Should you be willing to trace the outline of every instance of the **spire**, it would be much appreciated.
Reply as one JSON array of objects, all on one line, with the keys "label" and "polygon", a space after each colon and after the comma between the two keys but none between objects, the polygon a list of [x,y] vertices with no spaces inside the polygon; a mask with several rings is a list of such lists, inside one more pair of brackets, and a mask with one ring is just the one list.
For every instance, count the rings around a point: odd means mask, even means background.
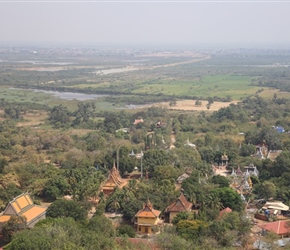
[{"label": "spire", "polygon": [[149,207],[152,211],[153,206],[148,197],[147,202],[146,204],[148,208]]},{"label": "spire", "polygon": [[113,168],[112,168],[115,172],[116,168],[115,159],[113,163]]},{"label": "spire", "polygon": [[232,171],[231,176],[236,176],[236,174],[234,168],[232,168]]}]

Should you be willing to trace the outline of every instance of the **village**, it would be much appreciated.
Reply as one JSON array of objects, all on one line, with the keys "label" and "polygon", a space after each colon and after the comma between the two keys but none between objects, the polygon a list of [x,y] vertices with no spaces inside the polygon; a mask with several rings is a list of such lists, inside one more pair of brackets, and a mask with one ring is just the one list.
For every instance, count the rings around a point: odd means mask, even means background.
[{"label": "village", "polygon": [[[290,212],[289,207],[280,201],[276,201],[269,197],[267,199],[253,200],[251,195],[253,188],[252,178],[259,178],[259,172],[254,164],[243,167],[243,172],[240,167],[229,169],[228,164],[229,159],[227,155],[223,154],[219,165],[212,165],[213,176],[223,176],[229,180],[230,186],[241,198],[244,212],[244,216],[251,226],[250,240],[251,248],[249,245],[247,249],[268,249],[269,245],[264,238],[268,232],[275,234],[279,239],[275,241],[277,246],[283,247],[290,244]],[[157,249],[151,241],[152,236],[160,233],[166,225],[171,225],[177,215],[181,213],[191,213],[198,214],[201,205],[189,202],[181,186],[183,182],[192,174],[188,172],[181,175],[177,178],[175,183],[176,189],[180,194],[176,200],[167,206],[164,211],[157,210],[148,198],[143,204],[143,208],[136,213],[130,223],[136,234],[135,239],[129,239],[133,242],[144,242],[144,236],[146,236],[146,243],[150,249]],[[45,219],[45,215],[49,204],[41,205],[34,204],[29,193],[23,193],[10,201],[0,216],[0,225],[8,221],[15,216],[23,219],[28,228],[33,228],[38,221]],[[142,162],[143,152],[136,154],[132,151],[129,157],[135,157],[141,161],[141,168],[136,167],[131,174],[121,177],[118,168],[114,162],[107,178],[102,184],[99,192],[107,198],[117,190],[126,187],[133,178],[138,182],[148,179],[148,172],[143,173]],[[282,152],[268,150],[266,145],[262,144],[256,146],[256,153],[254,157],[261,159],[269,158],[273,160]],[[117,209],[103,214],[111,220],[114,226],[117,227],[123,215]],[[89,219],[98,210],[99,198],[94,197],[89,200],[93,205],[88,214]],[[221,207],[216,220],[218,220],[233,211],[231,207]],[[188,141],[184,144],[195,150],[195,145]],[[68,195],[65,199],[72,199]],[[118,157],[117,159],[117,166],[119,166]]]}]

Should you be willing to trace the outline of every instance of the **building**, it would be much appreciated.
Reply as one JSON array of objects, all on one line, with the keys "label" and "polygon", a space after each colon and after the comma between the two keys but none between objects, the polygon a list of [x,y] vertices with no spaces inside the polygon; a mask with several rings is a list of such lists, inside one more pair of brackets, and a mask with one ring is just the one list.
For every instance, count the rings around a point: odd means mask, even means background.
[{"label": "building", "polygon": [[122,179],[119,172],[115,166],[115,162],[112,169],[111,169],[108,177],[101,189],[101,190],[104,194],[109,195],[113,193],[116,187],[122,188],[122,187],[126,185],[126,184],[125,180]]},{"label": "building", "polygon": [[288,220],[278,220],[278,221],[267,223],[263,225],[260,225],[260,226],[263,230],[270,231],[278,235],[283,238],[289,236],[289,225],[290,221]]},{"label": "building", "polygon": [[173,219],[179,212],[185,211],[191,211],[193,204],[187,201],[187,200],[183,193],[182,193],[177,200],[168,206],[165,211],[165,222],[167,222],[171,223]]},{"label": "building", "polygon": [[45,218],[47,207],[35,205],[32,200],[29,194],[27,193],[23,193],[15,198],[11,201],[9,202],[4,211],[0,217],[0,223],[8,222],[12,215],[13,216],[20,216],[25,218],[27,226],[31,228],[40,220]]},{"label": "building", "polygon": [[139,210],[135,216],[135,221],[134,223],[138,233],[145,234],[151,234],[154,232],[153,227],[154,227],[158,228],[161,221],[159,217],[161,212],[161,211],[153,209],[153,207],[152,203],[148,200],[146,204],[144,204],[143,209]]}]

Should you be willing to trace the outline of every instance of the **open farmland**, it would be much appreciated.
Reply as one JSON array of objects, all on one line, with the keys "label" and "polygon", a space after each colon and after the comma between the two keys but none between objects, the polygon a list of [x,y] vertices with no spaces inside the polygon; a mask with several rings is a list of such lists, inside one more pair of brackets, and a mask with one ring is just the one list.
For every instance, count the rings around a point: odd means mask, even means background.
[{"label": "open farmland", "polygon": [[[101,51],[97,50],[83,50],[81,56],[76,55],[74,50],[62,56],[62,50],[58,51],[58,56],[52,57],[48,54],[36,55],[23,55],[23,60],[15,59],[15,54],[5,54],[7,60],[0,71],[0,98],[4,101],[11,102],[39,104],[49,107],[63,103],[73,111],[77,105],[77,100],[64,100],[45,93],[35,93],[32,89],[91,94],[104,94],[108,97],[95,100],[98,110],[109,110],[117,108],[126,108],[126,105],[140,105],[169,102],[174,99],[179,100],[204,100],[205,103],[208,98],[213,98],[217,101],[239,101],[257,94],[266,98],[271,98],[278,90],[273,88],[276,79],[281,79],[287,85],[287,68],[277,63],[280,59],[275,55],[271,56],[266,52],[258,57],[251,52],[246,56],[239,52],[224,54],[215,54],[211,52],[176,51],[126,50],[113,50]],[[279,97],[288,97],[288,91],[278,92]]]}]

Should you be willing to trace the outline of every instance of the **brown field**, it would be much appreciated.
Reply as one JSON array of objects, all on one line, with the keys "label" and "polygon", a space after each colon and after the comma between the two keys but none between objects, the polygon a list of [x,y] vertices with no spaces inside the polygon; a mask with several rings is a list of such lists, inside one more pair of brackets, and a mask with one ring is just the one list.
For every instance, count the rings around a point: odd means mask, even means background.
[{"label": "brown field", "polygon": [[277,95],[277,98],[290,98],[290,92],[284,92],[277,89],[266,89],[264,90],[258,95],[262,97],[263,98],[267,98],[265,99],[273,98],[274,93],[278,94]]},{"label": "brown field", "polygon": [[209,102],[205,101],[201,101],[203,105],[199,106],[195,106],[195,100],[180,100],[182,101],[177,101],[175,106],[170,108],[169,103],[170,102],[166,102],[156,103],[152,105],[146,105],[141,107],[143,108],[147,108],[151,106],[155,106],[167,108],[173,110],[193,111],[216,111],[220,109],[220,108],[227,107],[231,104],[235,104],[239,101],[225,102],[214,102],[211,106],[209,110],[207,109],[206,104]]},{"label": "brown field", "polygon": [[43,111],[30,111],[23,115],[23,118],[24,120],[18,123],[17,124],[18,127],[29,126],[37,126],[45,123],[45,121],[47,118],[47,112]]}]

